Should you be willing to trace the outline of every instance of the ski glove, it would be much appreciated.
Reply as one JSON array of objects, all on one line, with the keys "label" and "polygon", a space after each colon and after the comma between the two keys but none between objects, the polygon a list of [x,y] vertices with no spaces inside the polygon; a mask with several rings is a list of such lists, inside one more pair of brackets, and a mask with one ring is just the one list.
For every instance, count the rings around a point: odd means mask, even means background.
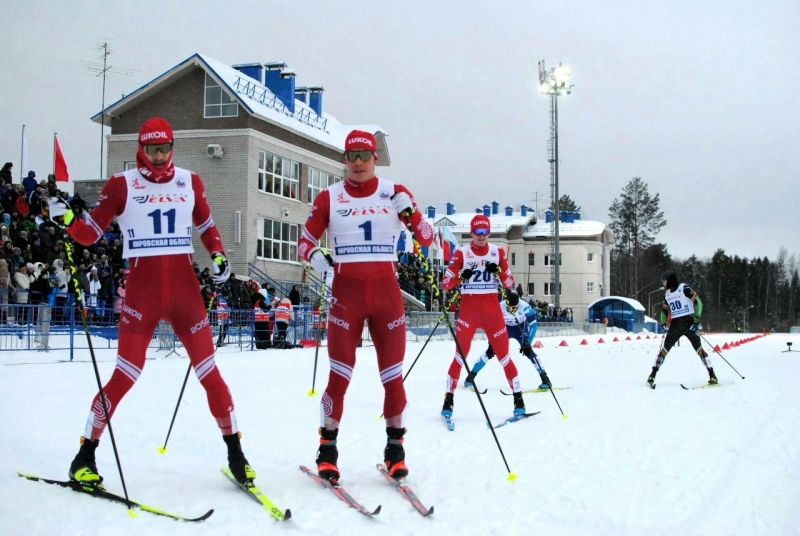
[{"label": "ski glove", "polygon": [[211,278],[213,282],[218,285],[227,281],[231,274],[230,266],[225,255],[219,252],[216,252],[211,255],[212,261],[213,274]]},{"label": "ski glove", "polygon": [[316,247],[312,251],[309,257],[309,262],[318,274],[323,275],[333,267],[333,259],[326,248]]},{"label": "ski glove", "polygon": [[[57,223],[65,227],[69,227],[74,221],[75,215],[71,208],[66,200],[56,197],[51,197],[48,201],[48,210],[50,218]],[[54,219],[60,217],[61,217],[61,221]]]},{"label": "ski glove", "polygon": [[495,274],[499,272],[499,267],[496,263],[490,262],[486,264],[485,269],[488,273],[493,274]]},{"label": "ski glove", "polygon": [[698,321],[696,321],[690,326],[689,331],[693,333],[697,333],[699,329],[700,325]]},{"label": "ski glove", "polygon": [[413,214],[414,210],[413,204],[409,195],[404,192],[399,192],[390,197],[394,209],[402,219],[410,218]]},{"label": "ski glove", "polygon": [[474,270],[468,268],[463,270],[460,274],[460,278],[465,282],[469,280],[473,276],[474,272]]}]

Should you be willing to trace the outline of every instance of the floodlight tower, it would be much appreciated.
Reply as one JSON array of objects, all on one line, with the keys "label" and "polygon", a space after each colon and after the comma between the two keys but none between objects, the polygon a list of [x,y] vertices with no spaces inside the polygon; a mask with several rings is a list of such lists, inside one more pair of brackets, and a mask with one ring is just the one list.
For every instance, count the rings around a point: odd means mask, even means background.
[{"label": "floodlight tower", "polygon": [[539,78],[539,92],[550,96],[550,133],[548,159],[550,165],[553,214],[553,238],[551,253],[552,276],[551,281],[551,293],[554,298],[553,304],[556,308],[560,308],[560,240],[559,227],[560,221],[559,198],[559,175],[558,168],[559,164],[558,141],[558,97],[570,94],[574,86],[571,82],[571,73],[569,67],[559,63],[558,67],[546,69],[544,59],[538,62]]}]

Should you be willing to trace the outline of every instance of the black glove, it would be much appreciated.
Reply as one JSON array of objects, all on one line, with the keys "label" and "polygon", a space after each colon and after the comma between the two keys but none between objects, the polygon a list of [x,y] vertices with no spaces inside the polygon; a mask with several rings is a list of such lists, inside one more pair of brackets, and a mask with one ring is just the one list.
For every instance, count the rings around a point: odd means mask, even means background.
[{"label": "black glove", "polygon": [[697,333],[700,327],[700,324],[698,320],[695,320],[691,326],[690,325],[689,331],[693,333]]},{"label": "black glove", "polygon": [[532,348],[529,343],[526,343],[520,346],[520,353],[524,354],[523,355],[527,356],[532,353],[533,353]]},{"label": "black glove", "polygon": [[499,272],[499,267],[496,263],[490,262],[485,265],[485,269],[488,273],[493,274],[495,274]]},{"label": "black glove", "polygon": [[465,281],[468,281],[473,276],[474,272],[474,270],[468,268],[463,270],[460,274],[460,278]]}]

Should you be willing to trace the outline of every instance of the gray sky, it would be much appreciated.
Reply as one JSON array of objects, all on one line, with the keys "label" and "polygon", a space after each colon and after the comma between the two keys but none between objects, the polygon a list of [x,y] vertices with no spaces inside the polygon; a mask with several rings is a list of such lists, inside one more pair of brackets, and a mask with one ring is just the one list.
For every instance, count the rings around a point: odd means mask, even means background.
[{"label": "gray sky", "polygon": [[549,98],[538,94],[537,60],[570,65],[575,86],[573,94],[559,101],[560,190],[581,205],[584,218],[608,222],[608,208],[632,176],[641,176],[653,194],[659,193],[668,224],[657,238],[677,257],[710,257],[717,248],[745,257],[766,256],[774,260],[781,245],[797,256],[800,194],[798,152],[800,130],[800,4],[795,0],[729,2],[676,0],[653,7],[650,2],[540,1],[347,1],[120,2],[116,0],[72,2],[31,0],[2,3],[0,19],[6,21],[0,64],[3,85],[0,161],[13,161],[18,178],[21,125],[26,124],[31,167],[43,178],[52,168],[52,133],[56,130],[73,178],[96,178],[99,174],[100,127],[88,120],[101,106],[101,81],[85,71],[81,60],[98,61],[97,45],[107,37],[112,45],[111,65],[137,70],[133,75],[108,77],[107,105],[198,51],[228,64],[283,59],[297,74],[297,85],[324,85],[324,109],[345,123],[380,123],[388,132],[393,165],[381,175],[407,184],[422,206],[453,203],[464,212],[494,200],[504,205],[537,204],[541,214],[549,201],[549,170],[545,145],[549,134]]}]

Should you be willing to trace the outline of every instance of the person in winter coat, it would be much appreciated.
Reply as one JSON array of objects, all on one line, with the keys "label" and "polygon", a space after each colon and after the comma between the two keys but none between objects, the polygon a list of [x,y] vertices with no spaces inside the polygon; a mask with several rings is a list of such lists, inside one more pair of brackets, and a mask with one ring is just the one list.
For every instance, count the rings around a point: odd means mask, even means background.
[{"label": "person in winter coat", "polygon": [[13,181],[13,162],[6,162],[0,171],[0,185],[7,184],[11,184]]},{"label": "person in winter coat", "polygon": [[288,327],[294,319],[294,314],[292,304],[288,297],[283,297],[278,303],[274,309],[274,316],[277,333],[276,332],[274,347],[284,349],[293,347],[286,340]]},{"label": "person in winter coat", "polygon": [[27,200],[35,189],[38,185],[35,177],[36,175],[34,170],[30,170],[27,175],[22,181],[22,186],[24,189],[25,193],[24,195]]},{"label": "person in winter coat", "polygon": [[0,322],[7,318],[9,298],[10,293],[12,290],[11,276],[8,268],[8,264],[5,259],[0,258]]}]

